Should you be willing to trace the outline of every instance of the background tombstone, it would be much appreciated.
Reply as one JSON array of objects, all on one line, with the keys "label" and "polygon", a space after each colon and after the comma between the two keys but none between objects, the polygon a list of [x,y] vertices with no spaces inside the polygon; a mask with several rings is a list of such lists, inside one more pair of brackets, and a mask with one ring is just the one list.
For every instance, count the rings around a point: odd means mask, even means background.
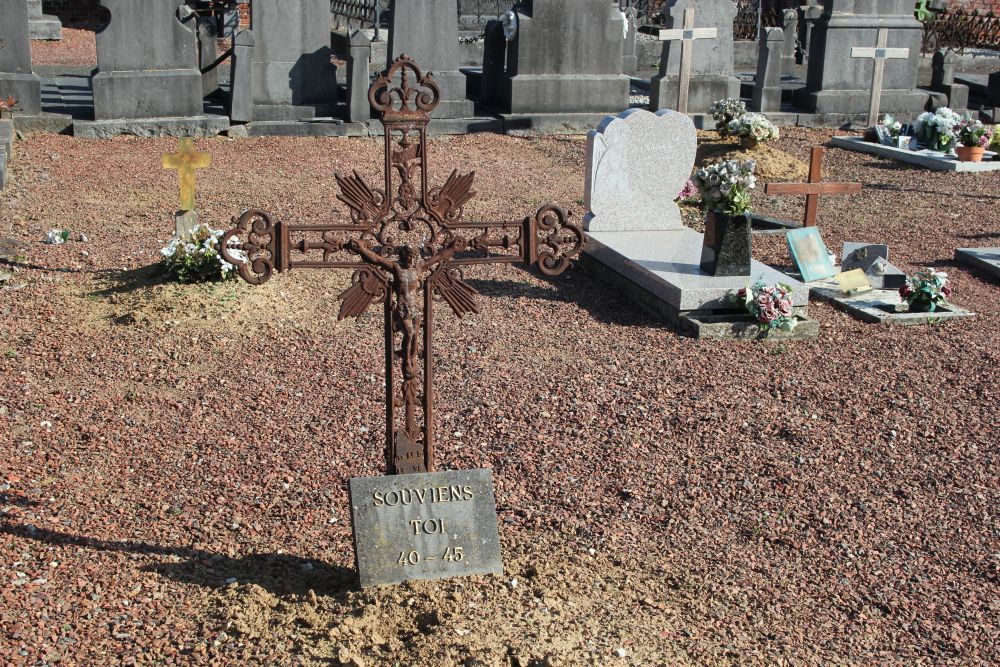
[{"label": "background tombstone", "polygon": [[57,17],[43,14],[41,0],[27,0],[29,17],[30,39],[37,40],[61,40],[62,36],[62,27],[61,23]]},{"label": "background tombstone", "polygon": [[97,34],[98,67],[92,78],[96,120],[166,118],[203,116],[202,77],[197,62],[195,23],[182,24],[177,15],[180,0],[101,0],[102,5],[112,12],[110,23]]},{"label": "background tombstone", "polygon": [[[690,85],[687,111],[691,113],[705,112],[714,101],[726,98],[740,98],[740,81],[734,74],[733,24],[737,10],[731,0],[668,0],[661,10],[668,29],[681,29],[685,9],[695,9],[695,28],[717,28],[717,39],[702,39],[694,42]],[[682,46],[679,41],[664,42],[659,73],[651,82],[651,109],[673,108],[678,98],[678,89],[680,82],[680,59]]]},{"label": "background tombstone", "polygon": [[347,77],[348,103],[347,122],[366,122],[371,120],[371,108],[368,96],[368,92],[370,85],[370,67],[372,43],[363,30],[354,30],[350,32],[349,45],[349,55],[347,61],[348,72]]},{"label": "background tombstone", "polygon": [[39,77],[32,72],[31,57],[31,49],[28,26],[28,7],[22,0],[4,0],[0,5],[0,98],[14,97],[17,101],[18,114],[41,114],[41,86]]},{"label": "background tombstone", "polygon": [[197,18],[197,31],[199,64],[202,71],[203,97],[207,97],[213,95],[219,91],[219,70],[214,66],[218,56],[217,47],[219,35],[218,22],[214,17],[207,16]]},{"label": "background tombstone", "polygon": [[629,6],[623,12],[625,18],[627,22],[623,51],[622,64],[623,73],[630,75],[635,74],[638,69],[638,28],[639,22],[638,13],[635,7]]},{"label": "background tombstone", "polygon": [[799,13],[798,9],[786,9],[783,13],[783,41],[781,61],[781,70],[783,75],[790,75],[794,74],[798,61],[797,51],[798,47]]},{"label": "background tombstone", "polygon": [[960,60],[959,56],[951,50],[938,50],[934,55],[932,61],[932,77],[930,90],[944,94],[947,98],[946,105],[954,110],[963,110],[968,108],[969,89],[966,85],[955,83],[955,77],[958,64]]},{"label": "background tombstone", "polygon": [[820,114],[855,115],[867,114],[871,101],[871,86],[875,64],[874,60],[850,57],[854,47],[871,47],[877,43],[880,28],[888,31],[887,47],[891,49],[909,49],[908,59],[895,61],[885,70],[879,109],[905,120],[923,111],[929,94],[917,90],[919,57],[924,27],[913,15],[913,3],[909,0],[824,0],[822,16],[816,21],[810,39],[806,87],[795,94],[796,105],[807,111]]},{"label": "background tombstone", "polygon": [[604,113],[628,108],[629,79],[622,74],[624,20],[617,4],[602,0],[533,0],[529,8],[516,8],[518,21],[517,35],[506,45],[506,62],[503,68],[493,68],[490,77],[484,72],[482,91],[484,98],[493,100],[496,108],[507,114],[563,113]]},{"label": "background tombstone", "polygon": [[784,32],[782,28],[767,28],[761,27],[759,41],[759,53],[754,88],[751,102],[749,106],[751,110],[761,112],[780,111],[782,99],[781,77],[782,73],[782,52],[784,41]]},{"label": "background tombstone", "polygon": [[236,32],[233,38],[233,55],[231,65],[231,84],[229,106],[230,121],[238,123],[245,123],[253,120],[253,55],[255,47],[255,37],[253,31],[248,29],[241,29]]},{"label": "background tombstone", "polygon": [[425,72],[431,72],[441,89],[441,101],[431,118],[471,118],[474,114],[474,103],[466,98],[466,78],[459,70],[458,24],[456,18],[456,4],[454,0],[394,0],[393,5],[387,67],[398,57],[405,54],[415,60]]},{"label": "background tombstone", "polygon": [[269,121],[293,121],[333,115],[337,102],[336,66],[331,63],[331,16],[329,0],[299,0],[292,2],[281,0],[254,0],[251,15],[251,25],[255,38],[253,73],[254,120]]}]

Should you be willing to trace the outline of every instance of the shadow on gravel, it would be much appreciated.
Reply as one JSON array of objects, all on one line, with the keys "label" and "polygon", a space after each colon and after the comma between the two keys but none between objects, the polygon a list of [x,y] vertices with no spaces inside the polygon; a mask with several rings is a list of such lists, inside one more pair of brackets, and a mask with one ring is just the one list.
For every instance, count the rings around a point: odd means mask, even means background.
[{"label": "shadow on gravel", "polygon": [[167,276],[159,262],[139,268],[110,272],[106,276],[107,286],[92,293],[95,296],[108,297],[113,295],[129,293],[166,282]]},{"label": "shadow on gravel", "polygon": [[949,193],[917,188],[907,188],[896,185],[881,183],[875,184],[865,184],[864,189],[898,192],[911,192],[924,194],[937,195],[943,198],[965,197],[978,200],[989,199],[1000,200],[1000,195],[992,195],[974,194],[968,193],[964,194],[960,193]]},{"label": "shadow on gravel", "polygon": [[198,549],[164,546],[138,541],[108,541],[24,525],[0,524],[0,533],[57,546],[74,546],[106,552],[159,556],[180,559],[175,562],[168,561],[142,566],[142,571],[151,572],[182,582],[210,588],[219,588],[235,581],[241,584],[255,584],[276,595],[306,595],[310,590],[319,595],[339,598],[357,589],[355,570],[313,561],[286,554],[258,554],[237,558]]}]

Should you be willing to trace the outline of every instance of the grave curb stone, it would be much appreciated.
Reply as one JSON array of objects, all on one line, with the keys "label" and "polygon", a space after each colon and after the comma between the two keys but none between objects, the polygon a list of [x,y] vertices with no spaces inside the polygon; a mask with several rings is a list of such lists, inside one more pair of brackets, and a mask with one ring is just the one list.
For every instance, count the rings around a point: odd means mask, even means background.
[{"label": "grave curb stone", "polygon": [[95,121],[74,121],[73,126],[73,136],[86,139],[103,139],[121,135],[128,135],[142,137],[191,137],[200,138],[217,136],[229,130],[230,124],[227,116],[206,115],[204,116],[164,118],[107,120]]},{"label": "grave curb stone", "polygon": [[935,155],[928,151],[912,151],[868,142],[858,137],[836,136],[830,140],[833,146],[852,151],[867,153],[904,162],[935,171],[949,171],[961,173],[979,173],[995,171],[1000,171],[1000,161],[996,160],[979,162],[962,162],[953,157],[947,157],[940,154]]},{"label": "grave curb stone", "polygon": [[955,259],[959,262],[976,269],[990,276],[995,280],[1000,280],[1000,247],[993,247],[989,248],[960,248],[955,251]]}]

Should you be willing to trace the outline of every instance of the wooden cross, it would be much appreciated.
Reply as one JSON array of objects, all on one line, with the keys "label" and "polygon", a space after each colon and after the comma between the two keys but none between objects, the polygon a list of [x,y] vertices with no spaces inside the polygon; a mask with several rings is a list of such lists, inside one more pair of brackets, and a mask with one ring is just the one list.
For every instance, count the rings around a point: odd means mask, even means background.
[{"label": "wooden cross", "polygon": [[659,41],[681,41],[681,52],[679,66],[678,98],[677,111],[687,114],[694,42],[700,39],[715,39],[718,35],[718,28],[694,28],[695,16],[695,9],[685,9],[683,13],[683,25],[681,29],[665,29],[659,31],[658,36]]},{"label": "wooden cross", "polygon": [[163,169],[177,169],[179,177],[180,205],[180,211],[195,211],[196,170],[206,168],[211,165],[211,154],[195,150],[194,140],[190,138],[180,138],[177,153],[164,155],[162,159]]},{"label": "wooden cross", "polygon": [[822,160],[825,150],[821,147],[813,147],[811,154],[808,183],[768,183],[765,188],[765,193],[769,195],[806,195],[806,206],[804,220],[804,227],[812,227],[817,225],[818,204],[820,195],[849,194],[856,194],[862,191],[862,183],[836,183],[822,182],[821,177]]},{"label": "wooden cross", "polygon": [[867,47],[853,47],[851,53],[851,58],[857,58],[874,59],[874,63],[868,119],[868,127],[874,127],[878,121],[880,102],[886,60],[895,59],[907,59],[909,55],[909,48],[887,48],[888,38],[888,30],[883,28],[878,30],[877,44],[875,48]]},{"label": "wooden cross", "polygon": [[385,453],[387,474],[431,472],[435,469],[433,433],[433,340],[434,302],[445,301],[458,317],[479,312],[474,288],[464,280],[462,269],[473,265],[527,263],[549,276],[561,274],[584,247],[584,235],[579,226],[570,224],[564,211],[550,204],[520,222],[463,222],[463,207],[473,196],[474,173],[461,175],[455,169],[442,187],[429,187],[427,129],[430,113],[438,104],[441,90],[431,74],[424,75],[413,60],[403,54],[369,89],[369,103],[382,114],[385,154],[383,190],[370,187],[356,171],[351,176],[335,176],[342,193],[337,198],[350,208],[350,221],[339,224],[303,225],[276,221],[267,212],[251,209],[244,212],[219,242],[224,259],[237,266],[242,279],[259,286],[277,272],[298,268],[355,270],[351,286],[341,294],[340,318],[360,318],[374,303],[382,303],[385,334],[386,413]]}]

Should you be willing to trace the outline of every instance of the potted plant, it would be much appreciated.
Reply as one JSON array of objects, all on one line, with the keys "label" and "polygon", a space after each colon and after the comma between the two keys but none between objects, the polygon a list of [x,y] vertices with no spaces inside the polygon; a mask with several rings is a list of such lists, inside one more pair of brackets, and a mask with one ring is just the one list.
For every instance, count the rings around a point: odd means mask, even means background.
[{"label": "potted plant", "polygon": [[933,112],[924,112],[917,119],[914,125],[916,135],[924,144],[928,148],[932,150],[947,153],[953,150],[957,142],[955,131],[956,127],[961,123],[962,119],[958,114],[946,107],[942,107]]},{"label": "potted plant", "polygon": [[754,174],[755,162],[730,160],[709,165],[696,171],[692,180],[700,195],[702,206],[706,213],[706,224],[700,268],[709,275],[724,276],[750,276],[751,249],[750,192],[757,185]]},{"label": "potted plant", "polygon": [[993,136],[992,129],[983,125],[978,119],[974,119],[967,113],[956,128],[958,142],[962,145],[954,149],[959,160],[965,162],[981,162],[987,148],[990,144]]},{"label": "potted plant", "polygon": [[736,98],[727,98],[715,102],[710,106],[708,111],[714,117],[716,129],[723,138],[729,136],[729,123],[747,114],[746,104],[741,100]]},{"label": "potted plant", "polygon": [[792,288],[786,284],[766,285],[762,278],[752,285],[748,285],[738,292],[737,298],[744,305],[746,312],[756,319],[762,332],[777,329],[788,332],[792,331],[797,324],[797,320],[793,313]]},{"label": "potted plant", "polygon": [[734,120],[729,123],[729,133],[740,138],[740,143],[743,148],[750,149],[754,148],[760,143],[778,139],[780,135],[778,128],[762,114],[752,113],[743,116]]},{"label": "potted plant", "polygon": [[952,293],[947,274],[930,268],[918,272],[913,276],[907,278],[906,282],[899,290],[901,299],[907,303],[910,312],[935,312],[939,305],[946,303]]}]

